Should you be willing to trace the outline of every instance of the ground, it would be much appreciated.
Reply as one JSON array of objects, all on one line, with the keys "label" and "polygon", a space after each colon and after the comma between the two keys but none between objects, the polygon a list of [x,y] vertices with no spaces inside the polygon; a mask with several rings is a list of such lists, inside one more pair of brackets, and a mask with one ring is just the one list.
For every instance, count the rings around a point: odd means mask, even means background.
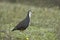
[{"label": "ground", "polygon": [[[46,8],[48,7],[37,7],[29,5],[24,4],[26,5],[18,3],[0,3],[0,31],[1,29],[0,36],[1,34],[0,39],[3,40],[28,40],[26,39],[31,40],[57,40],[56,37],[55,28],[59,26],[60,26],[59,24],[60,16],[60,9],[59,11],[58,7]],[[31,21],[29,26],[25,31],[21,32],[22,31],[17,31],[17,30],[13,32],[11,30],[21,21],[26,17],[27,12],[30,8],[31,9],[33,13],[32,14]]]}]

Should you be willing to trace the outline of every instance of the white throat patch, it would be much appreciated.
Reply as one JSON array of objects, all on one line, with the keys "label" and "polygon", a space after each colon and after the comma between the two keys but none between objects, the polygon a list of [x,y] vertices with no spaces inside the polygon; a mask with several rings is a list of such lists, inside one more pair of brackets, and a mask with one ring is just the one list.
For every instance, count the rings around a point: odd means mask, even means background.
[{"label": "white throat patch", "polygon": [[29,15],[30,18],[32,13],[32,12],[30,10]]}]

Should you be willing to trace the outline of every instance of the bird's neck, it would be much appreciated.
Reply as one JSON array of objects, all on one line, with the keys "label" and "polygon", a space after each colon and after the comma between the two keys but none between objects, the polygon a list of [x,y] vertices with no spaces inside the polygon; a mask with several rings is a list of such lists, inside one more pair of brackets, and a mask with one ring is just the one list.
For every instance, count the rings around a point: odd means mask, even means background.
[{"label": "bird's neck", "polygon": [[31,19],[31,14],[33,13],[29,12],[29,16]]}]

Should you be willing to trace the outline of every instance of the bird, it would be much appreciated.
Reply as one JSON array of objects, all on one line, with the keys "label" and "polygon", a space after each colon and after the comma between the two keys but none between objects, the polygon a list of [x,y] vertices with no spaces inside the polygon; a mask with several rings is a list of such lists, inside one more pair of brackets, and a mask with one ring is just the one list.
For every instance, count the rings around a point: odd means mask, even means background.
[{"label": "bird", "polygon": [[26,29],[29,25],[30,20],[32,12],[31,10],[28,10],[27,15],[25,18],[26,19],[24,19],[13,28],[12,31],[18,30],[22,31],[26,30]]}]

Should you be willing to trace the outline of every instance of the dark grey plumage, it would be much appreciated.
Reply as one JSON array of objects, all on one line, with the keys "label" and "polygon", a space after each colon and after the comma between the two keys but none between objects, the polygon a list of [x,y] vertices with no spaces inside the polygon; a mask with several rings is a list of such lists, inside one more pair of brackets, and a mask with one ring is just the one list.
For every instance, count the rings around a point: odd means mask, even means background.
[{"label": "dark grey plumage", "polygon": [[27,15],[25,19],[18,24],[12,31],[17,30],[25,30],[29,25],[30,20],[31,10],[29,10]]}]

